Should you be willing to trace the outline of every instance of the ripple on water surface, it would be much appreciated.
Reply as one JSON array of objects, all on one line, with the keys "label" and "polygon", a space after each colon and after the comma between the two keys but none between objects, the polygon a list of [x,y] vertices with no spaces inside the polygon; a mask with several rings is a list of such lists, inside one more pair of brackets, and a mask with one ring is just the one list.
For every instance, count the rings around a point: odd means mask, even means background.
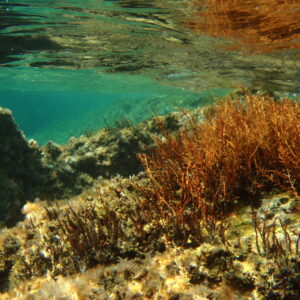
[{"label": "ripple on water surface", "polygon": [[[142,107],[152,99],[151,103],[162,102],[160,109],[152,113],[164,113],[175,108],[177,104],[187,105],[189,101],[201,104],[202,94],[212,91],[234,88],[241,85],[263,90],[285,92],[297,95],[300,90],[299,36],[300,32],[299,7],[295,1],[247,1],[235,0],[230,2],[223,0],[203,0],[177,1],[173,0],[99,1],[88,0],[83,2],[78,0],[60,1],[7,1],[0,4],[1,23],[0,28],[0,63],[1,93],[0,104],[12,108],[21,126],[29,136],[38,136],[29,131],[25,120],[30,120],[32,128],[41,131],[41,117],[32,119],[25,111],[36,111],[36,103],[41,102],[41,109],[53,112],[45,122],[49,124],[56,122],[59,115],[56,111],[65,110],[65,126],[75,114],[74,107],[84,115],[89,111],[89,121],[84,116],[82,122],[100,124],[98,119],[92,118],[90,114],[91,110],[102,112],[113,104],[130,99],[133,112],[138,105]],[[182,99],[174,101],[173,106],[168,104],[177,94]],[[73,129],[78,120],[73,118]],[[75,134],[80,132],[78,124]],[[66,130],[68,136],[73,130]],[[30,107],[29,103],[34,103],[35,107]],[[49,110],[49,106],[58,108]],[[37,100],[30,102],[30,97]],[[27,108],[22,110],[22,104]],[[133,113],[129,116],[136,118]]]}]

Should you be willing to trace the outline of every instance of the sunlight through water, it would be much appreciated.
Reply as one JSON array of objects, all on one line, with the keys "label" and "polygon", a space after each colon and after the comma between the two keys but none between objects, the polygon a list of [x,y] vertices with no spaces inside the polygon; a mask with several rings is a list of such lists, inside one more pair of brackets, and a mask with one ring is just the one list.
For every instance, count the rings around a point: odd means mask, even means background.
[{"label": "sunlight through water", "polygon": [[180,107],[189,108],[205,104],[212,95],[223,95],[240,86],[282,95],[297,97],[300,90],[300,62],[299,44],[300,36],[299,4],[295,1],[245,1],[235,0],[230,2],[221,0],[190,1],[160,0],[114,1],[73,0],[57,1],[14,1],[8,0],[0,2],[0,105],[12,109],[16,119],[28,138],[32,137],[43,143],[50,139],[63,143],[72,135],[80,135],[87,130],[103,127],[104,118],[111,122],[121,116],[137,122],[157,114],[165,114]]}]

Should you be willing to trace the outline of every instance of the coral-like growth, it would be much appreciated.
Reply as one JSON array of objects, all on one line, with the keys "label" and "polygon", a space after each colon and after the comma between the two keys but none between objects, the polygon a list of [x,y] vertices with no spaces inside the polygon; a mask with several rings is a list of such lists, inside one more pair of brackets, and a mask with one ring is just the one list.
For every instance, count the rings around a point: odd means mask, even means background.
[{"label": "coral-like growth", "polygon": [[261,191],[269,189],[275,186],[286,189],[291,189],[295,194],[299,193],[300,181],[300,159],[299,155],[300,145],[300,104],[287,99],[276,102],[270,98],[261,96],[246,95],[244,100],[229,98],[214,105],[205,112],[206,121],[201,122],[191,119],[190,126],[173,136],[164,131],[164,140],[156,139],[157,148],[152,149],[154,153],[140,156],[150,180],[149,186],[140,188],[147,199],[141,204],[149,220],[154,220],[168,233],[171,225],[176,229],[176,233],[184,234],[186,241],[190,234],[200,237],[203,230],[202,221],[209,233],[218,232],[219,236],[226,228],[224,224],[224,216],[228,209],[239,199],[250,199],[246,196],[257,195]]}]

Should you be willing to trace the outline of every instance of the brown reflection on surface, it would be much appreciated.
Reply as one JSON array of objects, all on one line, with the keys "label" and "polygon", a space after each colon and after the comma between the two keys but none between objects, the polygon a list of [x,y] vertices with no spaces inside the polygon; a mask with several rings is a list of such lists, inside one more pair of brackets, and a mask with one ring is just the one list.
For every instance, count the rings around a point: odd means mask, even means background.
[{"label": "brown reflection on surface", "polygon": [[240,48],[257,52],[275,52],[286,49],[300,49],[300,0],[205,0],[192,0],[191,7],[193,11],[194,19],[186,24],[199,34],[207,34],[220,37],[229,37],[237,41],[240,44],[234,47],[236,49]]}]

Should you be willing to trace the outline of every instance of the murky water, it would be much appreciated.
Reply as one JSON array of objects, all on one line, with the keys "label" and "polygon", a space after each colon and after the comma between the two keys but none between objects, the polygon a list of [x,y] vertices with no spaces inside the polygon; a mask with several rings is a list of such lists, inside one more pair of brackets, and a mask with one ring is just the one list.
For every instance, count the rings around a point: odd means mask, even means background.
[{"label": "murky water", "polygon": [[210,92],[217,93],[242,85],[259,89],[296,95],[300,92],[300,17],[298,1],[253,0],[249,1],[234,0],[230,2],[223,0],[190,1],[160,0],[112,1],[79,0],[57,1],[7,1],[0,1],[0,104],[11,108],[26,134],[42,142],[51,139],[63,142],[71,135],[81,133],[91,127],[103,126],[102,120],[118,110],[120,115],[138,120],[146,103],[157,104],[158,110],[146,112],[144,117],[158,113],[165,113],[180,105],[188,107],[190,103],[200,105]]}]

